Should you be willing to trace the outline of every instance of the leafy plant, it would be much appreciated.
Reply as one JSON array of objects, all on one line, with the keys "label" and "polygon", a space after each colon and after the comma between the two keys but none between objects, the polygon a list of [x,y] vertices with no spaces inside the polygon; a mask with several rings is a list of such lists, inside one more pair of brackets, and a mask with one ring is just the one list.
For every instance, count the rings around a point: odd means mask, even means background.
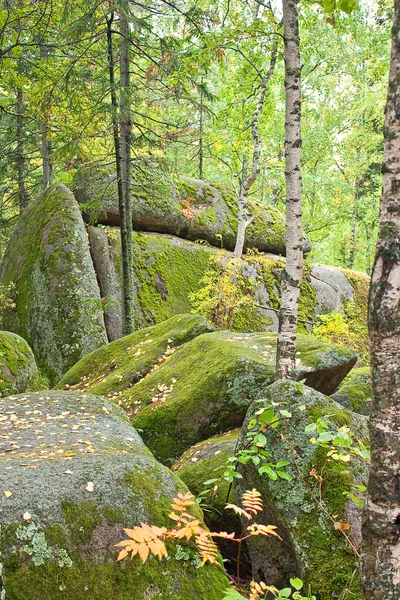
[{"label": "leafy plant", "polygon": [[193,307],[193,313],[202,315],[213,322],[219,329],[233,329],[237,331],[244,330],[249,331],[249,324],[254,324],[254,330],[258,330],[261,325],[261,320],[254,297],[255,278],[247,275],[244,271],[243,262],[236,258],[228,259],[222,254],[210,257],[209,262],[210,267],[200,281],[201,289],[197,292],[190,295],[190,300]]}]

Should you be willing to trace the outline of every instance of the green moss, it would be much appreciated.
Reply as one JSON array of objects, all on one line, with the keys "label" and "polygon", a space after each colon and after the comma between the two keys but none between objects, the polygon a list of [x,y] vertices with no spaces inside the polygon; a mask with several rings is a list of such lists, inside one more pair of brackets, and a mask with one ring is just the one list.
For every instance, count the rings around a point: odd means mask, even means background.
[{"label": "green moss", "polygon": [[[290,576],[296,574],[304,580],[319,600],[329,600],[333,597],[339,597],[346,587],[359,599],[358,577],[352,575],[357,569],[357,559],[341,531],[335,530],[334,522],[350,522],[354,529],[352,533],[354,541],[360,538],[361,509],[354,506],[348,511],[349,501],[344,493],[350,492],[353,485],[367,482],[367,465],[356,457],[346,463],[328,458],[328,449],[309,442],[313,434],[305,431],[305,426],[321,417],[327,420],[333,430],[347,424],[358,439],[365,440],[367,429],[366,417],[355,416],[338,405],[331,399],[303,385],[288,381],[275,383],[268,388],[265,399],[265,404],[275,403],[275,410],[286,408],[293,416],[276,429],[270,429],[265,433],[267,440],[266,447],[272,454],[271,461],[283,460],[288,462],[286,470],[293,477],[290,482],[282,480],[270,481],[265,475],[261,477],[251,462],[240,470],[244,478],[235,481],[235,497],[237,501],[243,490],[254,487],[261,492],[265,508],[263,516],[269,523],[277,525],[285,544],[285,550],[273,540],[267,537],[248,544],[254,568],[264,580],[268,580],[270,572],[274,574],[276,585],[286,585]],[[236,448],[241,449],[246,445],[246,426],[263,406],[259,402],[250,407]],[[314,478],[313,474],[322,476],[321,484]]]},{"label": "green moss", "polygon": [[82,391],[90,390],[94,393],[105,395],[109,394],[116,395],[120,392],[125,391],[147,374],[158,364],[164,361],[168,354],[183,343],[207,331],[212,331],[212,326],[200,316],[188,315],[178,315],[153,327],[142,329],[94,351],[82,359],[70,369],[57,385],[56,389],[76,389]]},{"label": "green moss", "polygon": [[28,391],[35,391],[43,389],[47,389],[48,384],[46,380],[40,373],[37,367],[34,356],[26,341],[17,335],[9,332],[0,332],[0,396],[5,396]]},{"label": "green moss", "polygon": [[[142,431],[142,437],[158,459],[169,464],[190,446],[217,433],[240,425],[252,400],[261,396],[266,386],[274,380],[275,370],[276,334],[267,332],[263,334],[238,334],[222,332],[201,335],[182,346],[156,370],[119,396],[119,401],[133,417],[132,424]],[[355,360],[355,354],[303,335],[298,335],[298,366],[295,376],[324,391],[332,392],[350,369]]]},{"label": "green moss", "polygon": [[[235,446],[240,431],[236,429],[214,437],[193,446],[185,452],[173,468],[192,493],[196,496],[203,493],[206,489],[210,488],[210,494],[202,498],[202,502],[207,508],[205,515],[210,526],[220,530],[226,530],[226,522],[233,520],[229,517],[225,520],[224,505],[233,498],[228,496],[230,486],[228,482],[221,477],[226,467],[228,458],[234,455]],[[214,478],[218,479],[217,483],[204,487],[204,482]]]},{"label": "green moss", "polygon": [[6,252],[1,270],[1,285],[15,284],[15,309],[6,310],[2,316],[3,327],[19,334],[31,345],[39,366],[53,383],[84,354],[107,341],[96,278],[91,260],[83,222],[74,198],[67,188],[59,184],[54,184],[35,201],[31,203],[20,219]]},{"label": "green moss", "polygon": [[338,389],[335,395],[335,400],[347,408],[355,412],[363,414],[368,414],[370,410],[371,398],[371,388],[370,371],[369,366],[357,369],[353,369],[345,379]]}]

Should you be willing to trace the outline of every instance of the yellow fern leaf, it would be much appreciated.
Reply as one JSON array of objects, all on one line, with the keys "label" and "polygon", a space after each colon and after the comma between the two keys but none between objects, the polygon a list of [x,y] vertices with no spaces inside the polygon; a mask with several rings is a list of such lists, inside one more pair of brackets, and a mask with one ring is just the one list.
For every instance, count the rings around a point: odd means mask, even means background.
[{"label": "yellow fern leaf", "polygon": [[235,511],[235,513],[246,518],[246,519],[250,520],[252,519],[252,515],[248,512],[234,504],[226,504],[225,509],[231,509]]},{"label": "yellow fern leaf", "polygon": [[242,505],[249,513],[256,514],[263,510],[263,506],[262,497],[260,493],[255,489],[245,491],[242,497]]}]

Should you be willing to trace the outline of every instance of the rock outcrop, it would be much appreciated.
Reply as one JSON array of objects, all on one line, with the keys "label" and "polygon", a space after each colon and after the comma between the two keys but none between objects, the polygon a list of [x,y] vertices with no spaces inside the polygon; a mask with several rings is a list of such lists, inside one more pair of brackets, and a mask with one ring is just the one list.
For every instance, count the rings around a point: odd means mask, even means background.
[{"label": "rock outcrop", "polygon": [[[187,489],[177,476],[155,461],[135,430],[130,426],[123,411],[100,397],[72,392],[48,392],[28,394],[0,399],[1,413],[6,416],[0,420],[0,430],[9,448],[0,448],[0,473],[2,488],[0,501],[2,534],[0,544],[3,589],[7,598],[17,600],[39,598],[43,600],[101,600],[105,598],[147,600],[152,597],[167,600],[220,600],[228,584],[222,568],[207,566],[199,569],[195,551],[189,547],[185,548],[186,561],[182,559],[173,544],[169,549],[170,559],[161,561],[151,556],[144,566],[138,556],[131,560],[116,562],[117,550],[113,545],[126,538],[123,529],[144,523],[161,526],[172,526],[172,521],[168,518],[172,497]],[[202,518],[200,509],[195,508],[196,514]]]},{"label": "rock outcrop", "polygon": [[364,415],[369,415],[371,408],[371,386],[370,371],[369,367],[364,367],[362,368],[354,369],[348,374],[335,393],[330,397],[349,410]]},{"label": "rock outcrop", "polygon": [[10,332],[4,331],[0,331],[0,396],[6,396],[21,393],[27,391],[34,391],[47,388],[47,383],[43,377],[39,373],[33,353],[26,341],[19,336]]},{"label": "rock outcrop", "polygon": [[[252,430],[259,430],[263,412],[272,408],[282,421],[277,427],[264,426],[265,448],[271,454],[270,463],[284,461],[286,473],[292,477],[290,481],[278,477],[273,481],[265,474],[260,475],[257,466],[250,462],[238,469],[243,479],[235,479],[235,497],[238,504],[244,490],[256,488],[262,495],[265,510],[257,516],[258,522],[276,525],[282,541],[272,537],[258,537],[248,541],[247,547],[252,565],[253,575],[280,587],[288,582],[289,577],[300,576],[317,593],[319,600],[327,600],[340,595],[345,587],[358,597],[358,579],[352,575],[359,564],[350,544],[357,548],[361,540],[361,526],[362,508],[348,496],[358,495],[357,486],[366,484],[368,473],[367,462],[354,454],[350,446],[346,446],[344,426],[353,432],[354,447],[368,440],[367,418],[348,411],[331,399],[299,383],[279,380],[268,388],[263,403],[255,403],[249,408],[237,445],[237,452],[248,447],[248,433]],[[327,426],[319,432],[309,430],[309,425],[316,422],[321,417]],[[332,438],[337,456],[343,450],[344,460],[336,460],[329,453]],[[322,443],[314,441],[320,434]],[[341,435],[343,440],[343,447],[338,441]]]},{"label": "rock outcrop", "polygon": [[85,354],[107,342],[99,288],[89,250],[85,228],[78,206],[71,192],[62,184],[55,184],[49,188],[27,207],[20,219],[8,245],[0,271],[0,283],[6,291],[11,286],[15,307],[5,310],[1,320],[3,328],[21,335],[31,346],[39,366],[53,383]]},{"label": "rock outcrop", "polygon": [[[241,425],[248,407],[254,399],[262,397],[264,388],[275,380],[276,334],[271,332],[260,334],[242,334],[227,332],[201,333],[212,329],[202,317],[187,315],[181,315],[153,327],[139,331],[95,351],[80,361],[63,377],[56,387],[105,394],[127,410],[135,427],[142,430],[143,439],[159,460],[170,465],[190,446],[213,435]],[[333,393],[358,359],[354,352],[318,340],[310,336],[299,334],[296,376],[299,380],[305,379],[308,385],[326,394]]]},{"label": "rock outcrop", "polygon": [[[216,184],[211,184],[205,181],[170,175],[160,170],[141,165],[133,171],[133,226],[136,231],[146,231],[171,234],[178,237],[194,241],[203,239],[214,246],[234,250],[237,230],[237,198],[232,190]],[[116,179],[115,173],[86,166],[81,168],[74,177],[73,189],[80,204],[86,219],[91,223],[110,225],[119,225],[119,218]],[[245,248],[258,248],[259,251],[285,255],[285,235],[284,218],[278,210],[254,199],[249,198],[249,209],[255,218],[246,231]],[[305,250],[310,252],[311,246],[309,240],[305,240]]]}]

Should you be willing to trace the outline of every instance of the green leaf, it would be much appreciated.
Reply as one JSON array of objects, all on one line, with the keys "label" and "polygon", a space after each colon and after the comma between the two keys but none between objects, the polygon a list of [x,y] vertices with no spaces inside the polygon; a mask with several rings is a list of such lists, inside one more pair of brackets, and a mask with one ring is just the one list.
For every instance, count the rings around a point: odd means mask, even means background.
[{"label": "green leaf", "polygon": [[277,470],[276,472],[277,474],[280,478],[291,482],[292,478],[290,474],[284,471]]},{"label": "green leaf", "polygon": [[303,586],[303,582],[301,579],[297,578],[292,578],[290,579],[290,583],[296,590],[300,590]]}]

